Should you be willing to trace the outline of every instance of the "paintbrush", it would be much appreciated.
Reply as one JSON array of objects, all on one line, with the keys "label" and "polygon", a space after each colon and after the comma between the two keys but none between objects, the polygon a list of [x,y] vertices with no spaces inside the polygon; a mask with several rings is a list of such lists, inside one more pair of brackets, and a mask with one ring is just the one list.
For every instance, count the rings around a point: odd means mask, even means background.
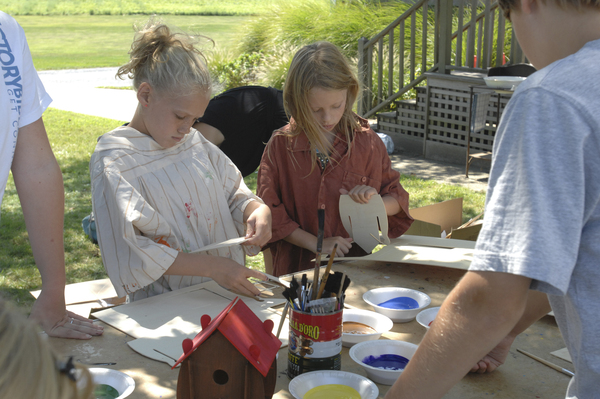
[{"label": "paintbrush", "polygon": [[562,373],[571,377],[573,377],[574,373],[567,369],[561,367],[555,364],[545,360],[532,354],[517,348],[517,351],[541,363]]},{"label": "paintbrush", "polygon": [[334,274],[330,275],[326,283],[325,290],[330,293],[335,295],[346,290],[349,285],[351,281],[344,273],[340,272],[335,272]]},{"label": "paintbrush", "polygon": [[340,286],[338,293],[338,298],[339,308],[342,309],[343,307],[345,292],[347,286],[345,287],[344,288],[347,279],[348,281],[348,286],[349,284],[350,282],[345,273],[343,273]]},{"label": "paintbrush", "polygon": [[301,298],[301,288],[298,282],[295,277],[296,276],[292,276],[289,287],[290,289],[295,291],[298,298]]},{"label": "paintbrush", "polygon": [[321,254],[324,232],[324,209],[318,209],[318,224],[317,245],[317,249],[314,268],[313,281],[311,289],[311,300],[316,299],[318,286],[320,268],[321,258]]},{"label": "paintbrush", "polygon": [[287,315],[288,309],[290,305],[289,301],[286,301],[285,306],[283,310],[279,326],[277,332],[276,337],[279,338],[285,319]]},{"label": "paintbrush", "polygon": [[307,297],[307,288],[308,284],[307,279],[307,274],[303,272],[301,279],[301,296],[300,294],[301,301],[301,310],[304,311],[305,309]]},{"label": "paintbrush", "polygon": [[332,265],[336,252],[338,245],[336,242],[333,249],[324,274],[322,278],[317,296],[317,299],[321,298],[322,295],[326,285],[326,283],[330,274],[330,272]]},{"label": "paintbrush", "polygon": [[282,292],[283,297],[285,298],[287,303],[293,306],[292,297],[291,299],[290,293],[286,290]]}]

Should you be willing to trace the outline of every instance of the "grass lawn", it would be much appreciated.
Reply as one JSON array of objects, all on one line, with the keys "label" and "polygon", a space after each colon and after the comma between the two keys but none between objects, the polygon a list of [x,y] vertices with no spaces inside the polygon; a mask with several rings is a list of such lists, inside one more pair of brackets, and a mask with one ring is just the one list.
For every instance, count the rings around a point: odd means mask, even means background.
[{"label": "grass lawn", "polygon": [[[20,23],[26,34],[36,69],[41,70],[120,66],[129,60],[128,54],[134,35],[133,25],[145,23],[150,17],[141,15],[89,15],[67,16],[15,16],[16,20]],[[251,17],[243,16],[188,16],[167,15],[162,18],[168,24],[186,31],[204,35],[214,40],[215,45],[205,40],[205,50],[210,51],[224,51],[235,46],[240,33],[237,29]]]},{"label": "grass lawn", "polygon": [[0,10],[12,15],[124,15],[145,14],[150,15],[154,14],[165,15],[252,15],[267,12],[272,5],[281,3],[281,0],[197,0],[191,1],[171,0],[52,0],[0,0]]}]

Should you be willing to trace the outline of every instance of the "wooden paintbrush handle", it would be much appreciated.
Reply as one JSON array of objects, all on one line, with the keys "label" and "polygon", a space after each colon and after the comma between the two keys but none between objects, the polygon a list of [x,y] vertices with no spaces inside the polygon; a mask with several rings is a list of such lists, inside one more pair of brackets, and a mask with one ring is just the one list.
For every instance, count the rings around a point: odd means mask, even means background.
[{"label": "wooden paintbrush handle", "polygon": [[572,377],[574,376],[574,373],[569,370],[568,370],[550,362],[543,359],[537,356],[527,352],[520,349],[517,349],[517,351],[541,363],[562,373]]},{"label": "wooden paintbrush handle", "polygon": [[314,269],[313,278],[311,300],[315,300],[317,296],[320,266],[321,260],[321,255],[322,245],[324,237],[324,217],[325,217],[323,209],[318,209],[318,223],[317,246],[317,250]]},{"label": "wooden paintbrush handle", "polygon": [[322,295],[325,288],[328,277],[329,276],[333,261],[338,246],[337,242],[333,248],[331,256],[329,260],[324,274],[321,280],[321,282],[317,296],[316,300],[317,299],[321,298]]}]

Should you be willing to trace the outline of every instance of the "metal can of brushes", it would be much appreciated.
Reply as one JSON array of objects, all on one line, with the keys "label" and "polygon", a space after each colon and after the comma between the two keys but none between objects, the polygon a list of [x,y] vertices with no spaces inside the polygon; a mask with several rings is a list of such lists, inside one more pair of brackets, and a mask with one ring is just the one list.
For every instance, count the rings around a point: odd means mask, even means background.
[{"label": "metal can of brushes", "polygon": [[321,314],[304,312],[291,309],[289,328],[288,362],[287,375],[291,379],[303,373],[318,370],[341,370],[342,331],[342,309],[334,312]]}]

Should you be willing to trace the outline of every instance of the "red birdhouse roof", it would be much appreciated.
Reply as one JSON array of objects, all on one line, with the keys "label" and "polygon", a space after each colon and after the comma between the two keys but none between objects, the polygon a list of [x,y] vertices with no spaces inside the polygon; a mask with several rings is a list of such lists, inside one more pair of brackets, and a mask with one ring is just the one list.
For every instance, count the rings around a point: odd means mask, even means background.
[{"label": "red birdhouse roof", "polygon": [[217,330],[266,378],[270,367],[281,345],[281,341],[271,333],[274,325],[273,320],[267,320],[263,323],[245,303],[237,297],[211,322],[209,315],[203,315],[201,319],[202,329],[193,339],[186,338],[182,343],[183,354],[175,364],[173,369],[184,360],[210,336]]}]

